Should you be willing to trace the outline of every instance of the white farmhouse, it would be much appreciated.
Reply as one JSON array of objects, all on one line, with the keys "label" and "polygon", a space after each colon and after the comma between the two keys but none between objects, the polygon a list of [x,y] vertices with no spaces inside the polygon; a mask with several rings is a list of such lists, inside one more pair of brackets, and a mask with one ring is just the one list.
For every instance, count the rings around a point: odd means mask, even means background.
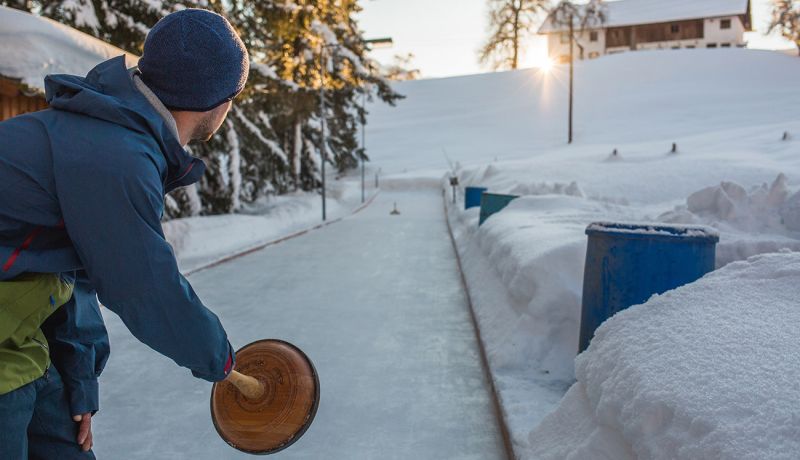
[{"label": "white farmhouse", "polygon": [[[583,31],[575,30],[577,45],[574,50],[575,57],[581,59],[634,50],[696,48],[725,48],[746,46],[743,33],[752,30],[751,9],[750,0],[618,0],[603,3],[604,23]],[[568,62],[570,53],[569,24],[555,24],[552,17],[548,17],[539,30],[539,34],[547,35],[549,57],[557,62]]]}]

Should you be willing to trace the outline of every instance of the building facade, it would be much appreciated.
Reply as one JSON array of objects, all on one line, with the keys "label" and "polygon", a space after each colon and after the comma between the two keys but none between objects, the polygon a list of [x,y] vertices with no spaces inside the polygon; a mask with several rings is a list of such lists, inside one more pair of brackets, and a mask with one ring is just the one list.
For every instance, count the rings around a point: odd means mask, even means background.
[{"label": "building facade", "polygon": [[26,94],[21,90],[21,86],[18,81],[5,78],[0,75],[0,121],[22,114],[39,110],[46,108],[47,104],[43,96],[37,93],[30,94]]},{"label": "building facade", "polygon": [[[604,10],[604,21],[597,27],[581,31],[576,29],[574,33],[576,44],[574,51],[576,59],[592,59],[603,55],[638,50],[696,48],[729,48],[746,46],[744,33],[751,30],[750,0],[619,0],[605,3]],[[556,62],[568,62],[570,50],[569,24],[556,24],[549,17],[538,32],[547,36],[549,57]]]}]

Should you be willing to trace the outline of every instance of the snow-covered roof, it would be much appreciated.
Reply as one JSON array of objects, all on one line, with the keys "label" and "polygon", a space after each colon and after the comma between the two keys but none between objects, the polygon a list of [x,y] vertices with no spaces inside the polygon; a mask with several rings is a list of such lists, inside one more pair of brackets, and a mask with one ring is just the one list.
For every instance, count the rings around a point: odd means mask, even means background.
[{"label": "snow-covered roof", "polygon": [[99,63],[116,56],[126,54],[129,66],[135,65],[138,58],[133,55],[89,35],[49,19],[33,15],[17,10],[0,6],[0,76],[19,80],[28,87],[43,91],[44,85],[44,77],[49,74],[60,73],[84,75]]},{"label": "snow-covered roof", "polygon": [[[643,24],[649,24],[705,18],[742,15],[747,14],[749,10],[749,0],[618,0],[604,2],[605,21],[602,27],[616,27]],[[540,34],[556,32],[566,28],[563,26],[555,26],[549,17],[539,29]]]}]

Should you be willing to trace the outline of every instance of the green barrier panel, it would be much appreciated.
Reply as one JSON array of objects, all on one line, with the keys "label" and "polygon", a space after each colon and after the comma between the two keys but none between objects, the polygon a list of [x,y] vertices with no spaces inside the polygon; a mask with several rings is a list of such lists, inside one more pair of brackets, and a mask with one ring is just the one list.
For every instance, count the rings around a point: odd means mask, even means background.
[{"label": "green barrier panel", "polygon": [[519,197],[515,195],[509,195],[484,192],[481,197],[479,225],[482,225],[489,217],[505,208],[510,202]]}]

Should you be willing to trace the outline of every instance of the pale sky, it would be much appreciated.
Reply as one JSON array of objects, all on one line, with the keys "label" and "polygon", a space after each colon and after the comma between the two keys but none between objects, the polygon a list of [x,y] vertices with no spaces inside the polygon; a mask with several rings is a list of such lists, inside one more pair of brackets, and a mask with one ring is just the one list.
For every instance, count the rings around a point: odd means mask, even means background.
[{"label": "pale sky", "polygon": [[[383,64],[390,63],[395,54],[414,53],[413,66],[421,70],[423,78],[428,78],[478,73],[488,71],[478,65],[477,52],[487,35],[487,22],[486,0],[361,0],[363,11],[358,17],[360,28],[365,31],[366,38],[392,37],[395,45],[390,49],[377,49],[372,51],[371,56]],[[794,47],[791,43],[779,37],[764,37],[761,33],[766,30],[770,12],[770,0],[752,0],[754,28],[759,31],[745,35],[751,48],[781,49]],[[546,56],[546,39],[534,36],[529,41],[526,54],[523,59],[523,67],[529,67]]]}]

